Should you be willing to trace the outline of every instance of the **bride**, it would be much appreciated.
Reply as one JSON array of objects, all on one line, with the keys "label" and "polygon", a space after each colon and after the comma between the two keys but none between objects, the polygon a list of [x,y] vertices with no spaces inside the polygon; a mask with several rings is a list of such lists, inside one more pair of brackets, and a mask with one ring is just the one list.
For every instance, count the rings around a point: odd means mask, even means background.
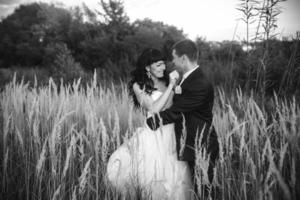
[{"label": "bride", "polygon": [[[174,124],[170,124],[162,126],[156,131],[152,131],[145,123],[144,127],[138,128],[130,139],[124,143],[113,153],[109,159],[107,167],[107,176],[110,183],[121,192],[125,193],[131,190],[135,187],[141,188],[149,194],[152,199],[176,199],[181,200],[190,199],[192,188],[191,179],[188,164],[177,159],[176,144],[174,128]],[[129,90],[135,106],[147,111],[147,117],[151,117],[152,114],[170,107],[172,103],[173,92],[172,90],[176,82],[175,73],[171,73],[168,78],[165,72],[165,65],[162,54],[159,50],[150,48],[143,51],[139,57],[136,65],[136,69],[132,72],[132,79],[129,83]]]}]

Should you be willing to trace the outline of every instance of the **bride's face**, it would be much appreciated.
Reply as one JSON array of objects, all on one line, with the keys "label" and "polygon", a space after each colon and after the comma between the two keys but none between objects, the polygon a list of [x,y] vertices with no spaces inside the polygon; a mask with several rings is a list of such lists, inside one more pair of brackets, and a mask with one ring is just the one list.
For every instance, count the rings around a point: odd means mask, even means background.
[{"label": "bride's face", "polygon": [[166,68],[165,63],[162,61],[158,61],[156,62],[151,64],[149,68],[148,66],[149,71],[153,77],[160,78],[162,78],[164,76],[164,72]]}]

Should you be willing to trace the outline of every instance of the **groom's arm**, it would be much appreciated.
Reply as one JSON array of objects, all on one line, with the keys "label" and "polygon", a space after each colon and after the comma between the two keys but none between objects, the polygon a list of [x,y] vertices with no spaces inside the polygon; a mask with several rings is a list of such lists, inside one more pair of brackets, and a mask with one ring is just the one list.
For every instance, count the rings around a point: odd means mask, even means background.
[{"label": "groom's arm", "polygon": [[188,113],[194,110],[198,107],[202,105],[207,97],[207,87],[202,87],[195,89],[185,89],[184,93],[181,95],[176,98],[178,98],[170,108],[160,112],[152,117],[147,119],[147,124],[152,130],[156,130],[160,125],[161,124],[163,125],[175,122],[182,117],[182,114]]}]

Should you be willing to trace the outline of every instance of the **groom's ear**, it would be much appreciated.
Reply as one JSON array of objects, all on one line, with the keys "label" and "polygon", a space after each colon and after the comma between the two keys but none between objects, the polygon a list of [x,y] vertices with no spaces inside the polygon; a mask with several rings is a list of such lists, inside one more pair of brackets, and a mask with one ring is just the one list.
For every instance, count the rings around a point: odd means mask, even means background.
[{"label": "groom's ear", "polygon": [[190,60],[186,54],[183,54],[182,57],[182,63],[185,67],[190,61]]},{"label": "groom's ear", "polygon": [[187,55],[183,54],[182,57],[182,59],[185,63],[188,59]]}]

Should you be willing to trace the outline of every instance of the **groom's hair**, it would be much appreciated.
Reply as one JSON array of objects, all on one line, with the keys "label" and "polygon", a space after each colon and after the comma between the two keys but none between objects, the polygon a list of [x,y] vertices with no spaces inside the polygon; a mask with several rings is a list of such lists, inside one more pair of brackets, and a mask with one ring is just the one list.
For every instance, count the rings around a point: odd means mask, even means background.
[{"label": "groom's hair", "polygon": [[190,60],[194,62],[198,60],[198,56],[199,52],[197,47],[195,43],[192,40],[186,39],[179,41],[174,44],[172,48],[172,50],[175,50],[177,55],[179,56],[186,55]]}]

